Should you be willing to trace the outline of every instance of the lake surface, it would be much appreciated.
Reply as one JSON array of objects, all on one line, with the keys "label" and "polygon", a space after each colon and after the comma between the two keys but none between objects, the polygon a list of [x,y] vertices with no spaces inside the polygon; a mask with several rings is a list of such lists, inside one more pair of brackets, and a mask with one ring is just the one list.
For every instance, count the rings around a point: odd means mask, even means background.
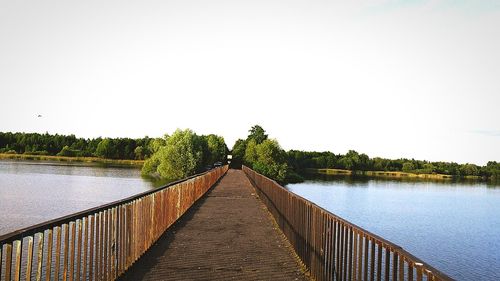
[{"label": "lake surface", "polygon": [[22,228],[111,202],[154,188],[155,183],[142,179],[138,168],[122,167],[107,167],[99,164],[55,162],[0,160],[0,235]]},{"label": "lake surface", "polygon": [[308,180],[303,183],[286,185],[288,189],[297,194],[365,229],[381,236],[396,244],[457,280],[500,280],[500,187],[483,183],[404,181],[378,180],[363,178],[361,179],[329,176]]}]

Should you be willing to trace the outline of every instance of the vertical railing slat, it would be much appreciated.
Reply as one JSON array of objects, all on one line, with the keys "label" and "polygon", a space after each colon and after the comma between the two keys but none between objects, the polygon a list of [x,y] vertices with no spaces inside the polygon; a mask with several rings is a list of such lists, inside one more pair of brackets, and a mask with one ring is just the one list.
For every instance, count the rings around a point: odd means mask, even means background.
[{"label": "vertical railing slat", "polygon": [[50,280],[52,259],[53,238],[53,233],[52,229],[48,229],[50,230],[47,230],[47,250],[46,269],[45,273],[46,279],[46,280]]},{"label": "vertical railing slat", "polygon": [[393,253],[393,262],[392,279],[393,281],[397,281],[398,279],[398,258],[399,254],[395,251]]},{"label": "vertical railing slat", "polygon": [[417,263],[416,265],[417,281],[422,281],[422,265],[421,263]]},{"label": "vertical railing slat", "polygon": [[75,251],[76,257],[76,267],[75,280],[80,280],[81,262],[82,262],[81,258],[82,252],[82,220],[77,220],[77,224],[76,229],[77,233],[76,252]]},{"label": "vertical railing slat", "polygon": [[370,241],[371,245],[370,260],[370,280],[374,281],[375,279],[375,243],[374,239],[371,239]]},{"label": "vertical railing slat", "polygon": [[[28,244],[27,253],[26,272],[25,280],[28,281],[32,280],[31,279],[32,270],[33,256],[33,236],[29,236],[27,239]],[[0,255],[0,260],[1,258],[1,253]],[[1,263],[0,266],[1,268]]]},{"label": "vertical railing slat", "polygon": [[414,273],[414,268],[412,262],[408,262],[407,266],[408,274],[408,280],[413,281],[413,275],[414,277],[413,271]]},{"label": "vertical railing slat", "polygon": [[1,244],[0,245],[0,281],[2,277],[2,272],[3,256],[3,246],[5,245]]},{"label": "vertical railing slat", "polygon": [[75,261],[74,263],[75,257],[75,246],[76,227],[76,223],[71,221],[70,226],[70,246],[69,265],[68,276],[69,281],[73,281],[74,275],[74,267]]},{"label": "vertical railing slat", "polygon": [[[55,261],[54,274],[54,278],[55,280],[59,280],[60,265],[61,255],[61,227],[57,226],[56,228],[55,226],[56,238],[56,244]],[[49,276],[50,272],[46,274]],[[46,280],[50,280],[49,278]]]},{"label": "vertical railing slat", "polygon": [[352,258],[352,262],[353,266],[352,271],[351,280],[358,280],[357,272],[358,266],[358,256],[357,258],[358,252],[358,234],[357,230],[353,228],[352,230],[353,236],[353,241]]},{"label": "vertical railing slat", "polygon": [[11,245],[10,243],[5,246],[5,256],[6,254],[5,263],[5,279],[3,280],[7,281],[11,280],[11,276],[12,258],[12,243]]},{"label": "vertical railing slat", "polygon": [[364,271],[363,280],[368,280],[368,273],[369,269],[368,265],[369,257],[369,242],[368,238],[364,233],[363,237],[364,243]]},{"label": "vertical railing slat", "polygon": [[358,263],[357,280],[362,280],[362,265],[363,247],[363,237],[362,232],[359,232],[358,257]]},{"label": "vertical railing slat", "polygon": [[94,215],[90,215],[89,218],[89,235],[90,239],[89,250],[89,262],[88,277],[89,281],[93,281],[94,279],[93,272],[94,274],[94,249],[96,246],[94,242],[94,236],[96,232],[95,228],[96,228],[94,221],[98,221],[93,219],[97,218],[97,214]]},{"label": "vertical railing slat", "polygon": [[348,260],[349,258],[348,270],[349,280],[353,280],[353,274],[354,270],[353,269],[353,265],[355,264],[353,260],[354,250],[354,232],[352,227],[350,227],[348,228],[349,236],[349,255]]},{"label": "vertical railing slat", "polygon": [[103,240],[104,234],[103,236],[104,228],[104,212],[99,212],[99,228],[95,231],[98,231],[98,238],[96,238],[96,244],[98,248],[96,251],[96,263],[98,263],[96,269],[96,280],[103,280],[102,274],[103,260],[103,254],[104,238]]},{"label": "vertical railing slat", "polygon": [[382,245],[383,244],[379,243],[377,245],[377,281],[381,281],[382,275],[382,254],[383,250]]},{"label": "vertical railing slat", "polygon": [[19,281],[21,276],[21,268],[22,248],[22,240],[17,240],[13,242],[15,255],[14,266],[14,279],[15,281]]},{"label": "vertical railing slat", "polygon": [[89,227],[89,219],[88,217],[84,217],[82,222],[83,234],[83,258],[82,271],[82,275],[81,275],[83,280],[87,280],[87,267],[88,255]]},{"label": "vertical railing slat", "polygon": [[390,257],[391,253],[389,248],[387,246],[385,249],[385,281],[389,281],[390,279]]},{"label": "vertical railing slat", "polygon": [[43,255],[44,237],[44,233],[42,232],[43,233],[38,233],[37,254],[37,265],[36,280],[39,281],[42,279],[42,273]]},{"label": "vertical railing slat", "polygon": [[68,272],[68,264],[69,244],[69,225],[67,224],[63,224],[64,241],[63,254],[63,281],[65,281],[67,280]]},{"label": "vertical railing slat", "polygon": [[399,280],[403,281],[404,279],[404,269],[405,271],[404,266],[405,262],[404,260],[404,256],[400,256],[399,261]]}]

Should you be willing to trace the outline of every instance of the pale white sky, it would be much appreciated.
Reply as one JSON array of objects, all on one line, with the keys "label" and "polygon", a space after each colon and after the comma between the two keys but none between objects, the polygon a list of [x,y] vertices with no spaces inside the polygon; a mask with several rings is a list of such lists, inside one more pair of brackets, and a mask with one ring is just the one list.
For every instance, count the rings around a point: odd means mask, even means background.
[{"label": "pale white sky", "polygon": [[200,1],[190,0],[168,1],[16,1],[0,0],[0,131],[43,132],[69,134],[85,137],[125,137],[160,136],[177,128],[190,128],[199,133],[215,133],[224,136],[230,147],[237,138],[245,138],[251,125],[260,124],[287,149],[329,150],[339,154],[354,149],[372,156],[465,162],[484,164],[489,160],[500,160],[500,1],[328,1],[256,0]]}]

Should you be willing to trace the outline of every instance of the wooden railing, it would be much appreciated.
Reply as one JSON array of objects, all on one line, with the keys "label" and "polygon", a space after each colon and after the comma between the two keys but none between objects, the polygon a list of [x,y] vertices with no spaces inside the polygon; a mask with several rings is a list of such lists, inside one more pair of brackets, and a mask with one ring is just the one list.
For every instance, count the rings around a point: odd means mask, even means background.
[{"label": "wooden railing", "polygon": [[114,280],[128,268],[179,218],[219,179],[224,175],[228,168],[224,166],[174,183],[121,200],[68,216],[0,236],[0,281],[23,280]]},{"label": "wooden railing", "polygon": [[404,250],[400,247],[341,218],[329,212],[309,201],[289,191],[274,181],[244,166],[244,171],[254,186],[285,235],[291,243],[299,257],[310,272],[312,277],[317,280],[448,280],[452,279]]}]

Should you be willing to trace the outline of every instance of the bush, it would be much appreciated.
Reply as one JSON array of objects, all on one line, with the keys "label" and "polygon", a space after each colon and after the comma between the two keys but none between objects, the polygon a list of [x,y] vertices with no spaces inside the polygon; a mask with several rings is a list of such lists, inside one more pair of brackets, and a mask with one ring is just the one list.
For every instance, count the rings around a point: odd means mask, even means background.
[{"label": "bush", "polygon": [[411,172],[416,169],[415,168],[414,165],[410,162],[405,162],[402,167],[402,171],[405,172]]},{"label": "bush", "polygon": [[189,129],[183,130],[178,129],[170,136],[166,136],[164,141],[162,140],[155,141],[156,145],[151,151],[155,151],[151,157],[146,160],[141,171],[142,175],[157,177],[171,181],[184,178],[194,174],[198,171],[203,170],[206,161],[220,160],[221,158],[225,158],[226,148],[223,138],[213,135],[211,137],[199,136]]},{"label": "bush", "polygon": [[85,154],[84,152],[80,150],[72,149],[70,147],[66,146],[64,146],[58,154],[57,152],[57,156],[74,157],[80,157],[85,156]]},{"label": "bush", "polygon": [[42,150],[44,151],[26,151],[22,154],[37,155],[49,155],[48,151]]}]

